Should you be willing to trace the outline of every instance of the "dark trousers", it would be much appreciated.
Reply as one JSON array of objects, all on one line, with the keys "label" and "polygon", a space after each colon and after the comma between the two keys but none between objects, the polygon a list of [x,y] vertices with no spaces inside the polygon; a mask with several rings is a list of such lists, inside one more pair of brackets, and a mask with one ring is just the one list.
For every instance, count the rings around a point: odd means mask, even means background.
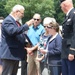
[{"label": "dark trousers", "polygon": [[19,62],[18,60],[12,60],[6,59],[2,59],[2,64],[3,68],[2,75],[17,75],[18,68]]},{"label": "dark trousers", "polygon": [[41,72],[41,74],[44,68],[44,62],[40,62],[40,66]]},{"label": "dark trousers", "polygon": [[26,61],[22,61],[21,64],[21,75],[27,75],[27,62]]},{"label": "dark trousers", "polygon": [[50,75],[61,75],[61,66],[51,66],[49,67],[50,69]]},{"label": "dark trousers", "polygon": [[62,75],[75,75],[75,59],[72,61],[67,60],[69,59],[62,59]]}]

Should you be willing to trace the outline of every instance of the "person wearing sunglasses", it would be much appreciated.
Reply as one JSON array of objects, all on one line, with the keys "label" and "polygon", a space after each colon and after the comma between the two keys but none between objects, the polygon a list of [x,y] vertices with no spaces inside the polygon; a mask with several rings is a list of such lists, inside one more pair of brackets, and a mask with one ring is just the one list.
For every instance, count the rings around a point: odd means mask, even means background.
[{"label": "person wearing sunglasses", "polygon": [[40,14],[36,13],[33,15],[33,20],[34,20],[33,24],[30,26],[28,31],[27,34],[29,38],[33,45],[32,46],[32,47],[36,47],[37,48],[32,50],[31,48],[29,49],[30,48],[26,48],[28,53],[28,75],[40,75],[40,66],[39,61],[36,60],[37,55],[38,45],[36,44],[38,44],[40,40],[40,36],[45,32],[45,30],[42,24],[41,23],[41,18]]},{"label": "person wearing sunglasses", "polygon": [[[40,50],[43,54],[46,54],[46,59],[48,60],[46,62],[47,63],[50,71],[50,75],[60,75],[61,74],[61,50],[62,50],[62,37],[60,36],[60,34],[59,34],[59,26],[58,24],[54,18],[49,18],[49,19],[51,22],[47,25],[48,31],[49,31],[49,35],[51,35],[51,37],[47,41],[46,49],[42,49],[40,48]],[[48,20],[45,20],[48,21]],[[47,62],[48,61],[48,62]]]},{"label": "person wearing sunglasses", "polygon": [[44,68],[45,55],[40,52],[39,49],[40,48],[44,48],[45,50],[47,42],[47,41],[50,36],[49,34],[48,25],[48,24],[52,21],[48,19],[51,17],[46,17],[45,19],[44,17],[43,24],[45,31],[45,33],[40,36],[40,40],[38,50],[38,55],[36,59],[40,62],[41,73],[41,75]]}]

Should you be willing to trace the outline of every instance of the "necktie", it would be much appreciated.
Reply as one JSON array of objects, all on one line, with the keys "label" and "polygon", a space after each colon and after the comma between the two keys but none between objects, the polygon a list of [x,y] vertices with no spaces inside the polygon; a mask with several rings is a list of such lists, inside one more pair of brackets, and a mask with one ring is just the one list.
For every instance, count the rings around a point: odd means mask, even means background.
[{"label": "necktie", "polygon": [[16,22],[19,28],[21,25],[18,21],[17,21]]}]

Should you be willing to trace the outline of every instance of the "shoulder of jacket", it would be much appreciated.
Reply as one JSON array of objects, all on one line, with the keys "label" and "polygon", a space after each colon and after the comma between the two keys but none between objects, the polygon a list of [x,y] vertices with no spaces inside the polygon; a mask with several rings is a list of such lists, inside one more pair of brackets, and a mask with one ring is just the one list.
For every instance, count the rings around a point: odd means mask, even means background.
[{"label": "shoulder of jacket", "polygon": [[73,13],[75,14],[75,10]]}]

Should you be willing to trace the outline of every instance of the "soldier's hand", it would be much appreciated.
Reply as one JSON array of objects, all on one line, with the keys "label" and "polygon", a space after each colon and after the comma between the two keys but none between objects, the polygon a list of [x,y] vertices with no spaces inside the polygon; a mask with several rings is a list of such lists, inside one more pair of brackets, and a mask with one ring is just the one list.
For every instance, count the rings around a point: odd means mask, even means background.
[{"label": "soldier's hand", "polygon": [[74,55],[73,54],[69,54],[68,56],[68,60],[72,61],[73,59],[74,61]]}]

